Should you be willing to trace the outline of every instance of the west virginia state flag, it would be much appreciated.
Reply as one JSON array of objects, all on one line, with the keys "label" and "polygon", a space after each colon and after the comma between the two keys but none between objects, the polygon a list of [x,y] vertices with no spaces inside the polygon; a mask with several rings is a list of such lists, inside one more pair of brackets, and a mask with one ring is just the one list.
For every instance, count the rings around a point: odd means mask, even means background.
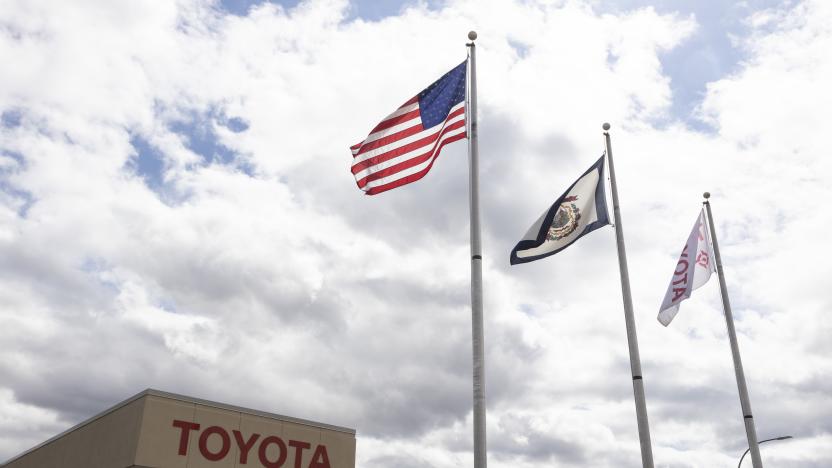
[{"label": "west virginia state flag", "polygon": [[605,225],[609,224],[603,178],[604,155],[556,200],[529,229],[523,238],[511,251],[510,264],[526,263],[549,256],[561,251],[586,234]]}]

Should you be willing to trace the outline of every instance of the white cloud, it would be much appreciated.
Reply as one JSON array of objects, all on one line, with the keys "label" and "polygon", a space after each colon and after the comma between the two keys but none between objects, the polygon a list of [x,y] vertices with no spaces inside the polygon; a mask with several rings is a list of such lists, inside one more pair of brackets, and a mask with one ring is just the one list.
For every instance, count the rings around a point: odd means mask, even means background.
[{"label": "white cloud", "polygon": [[[551,259],[509,269],[507,253],[532,220],[603,151],[600,123],[611,121],[655,457],[659,466],[712,466],[732,463],[746,447],[716,284],[698,290],[667,330],[654,320],[668,277],[706,189],[712,198],[759,436],[795,435],[795,441],[766,444],[764,458],[798,468],[830,463],[822,448],[830,437],[828,292],[823,235],[832,222],[821,202],[830,198],[822,135],[830,100],[829,7],[820,1],[757,12],[747,20],[752,32],[741,44],[750,57],[735,73],[710,84],[700,110],[717,131],[701,134],[671,120],[671,86],[660,57],[695,34],[695,19],[644,8],[603,15],[584,2],[449,2],[436,10],[419,3],[381,21],[348,20],[351,6],[345,1],[307,1],[290,10],[265,2],[242,16],[225,15],[208,1],[148,2],[12,2],[0,12],[0,60],[16,67],[0,76],[0,276],[0,345],[0,404],[2,411],[0,458],[4,459],[147,386],[358,428],[359,467],[470,465],[470,337],[465,144],[446,147],[433,171],[417,184],[373,197],[361,196],[348,171],[348,146],[360,140],[380,118],[465,57],[465,32],[477,29],[482,173],[490,465],[498,467],[575,466],[637,466],[639,458],[613,234],[605,228]],[[148,166],[149,150],[158,158],[158,187]]]}]

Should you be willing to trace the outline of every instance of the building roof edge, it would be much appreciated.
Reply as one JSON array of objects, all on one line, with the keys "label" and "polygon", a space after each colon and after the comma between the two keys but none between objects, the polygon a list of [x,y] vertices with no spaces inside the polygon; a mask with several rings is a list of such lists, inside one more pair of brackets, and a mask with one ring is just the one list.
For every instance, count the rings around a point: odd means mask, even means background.
[{"label": "building roof edge", "polygon": [[5,461],[0,467],[4,467],[10,463],[51,443],[80,428],[92,423],[101,418],[124,407],[145,396],[152,396],[176,400],[189,403],[259,416],[286,422],[305,425],[317,428],[346,433],[354,436],[357,430],[344,427],[306,420],[258,410],[221,403],[154,389],[148,388],[67,429],[39,444]]}]

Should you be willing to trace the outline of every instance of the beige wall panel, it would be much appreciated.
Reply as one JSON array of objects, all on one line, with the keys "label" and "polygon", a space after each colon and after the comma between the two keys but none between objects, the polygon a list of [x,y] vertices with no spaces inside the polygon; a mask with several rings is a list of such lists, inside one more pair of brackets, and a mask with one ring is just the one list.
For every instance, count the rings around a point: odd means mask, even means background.
[{"label": "beige wall panel", "polygon": [[90,467],[91,454],[88,446],[82,444],[90,441],[89,437],[84,433],[88,426],[85,426],[67,434],[55,442],[62,445],[61,452],[63,452],[63,461],[60,466],[64,468],[83,468]]},{"label": "beige wall panel", "polygon": [[327,446],[331,468],[355,468],[355,457],[356,441],[354,435],[340,432],[332,431],[322,430],[321,435],[321,443]]},{"label": "beige wall panel", "polygon": [[[255,433],[260,434],[259,438],[255,442],[248,455],[246,464],[239,464],[239,456],[236,460],[235,468],[258,467],[262,466],[259,461],[259,456],[258,452],[262,439],[270,435],[274,435],[283,438],[283,422],[273,419],[242,413],[239,430],[246,441]],[[267,454],[268,460],[275,460],[278,456],[276,447],[269,447]],[[293,465],[283,464],[288,468]]]},{"label": "beige wall panel", "polygon": [[298,441],[308,443],[311,447],[301,451],[301,463],[298,465],[296,459],[297,449],[289,447],[289,456],[285,466],[293,468],[299,466],[303,468],[307,468],[312,460],[312,456],[315,450],[320,443],[321,429],[304,425],[286,422],[283,428],[283,436],[284,440],[287,445],[292,441]]},{"label": "beige wall panel", "polygon": [[[59,466],[64,467],[67,460],[66,451],[73,449],[70,445],[71,438],[65,436],[59,439],[58,439],[44,447],[44,449],[49,449],[52,453],[48,458],[49,463],[58,463],[54,466]],[[52,465],[44,465],[48,467]]]},{"label": "beige wall panel", "polygon": [[73,468],[101,468],[124,467],[132,465],[136,446],[136,438],[143,401],[137,400],[93,420],[13,462],[8,464],[7,468],[41,468],[50,467]]},{"label": "beige wall panel", "polygon": [[[172,425],[174,419],[193,422],[195,413],[195,404],[153,396],[146,396],[145,404],[135,463],[137,465],[158,468],[187,468],[187,456],[178,456],[180,429]],[[189,443],[189,453],[192,448]]]},{"label": "beige wall panel", "polygon": [[3,466],[6,468],[32,468],[57,467],[68,467],[66,457],[68,445],[67,437],[63,437],[49,443],[26,455],[19,459]]},{"label": "beige wall panel", "polygon": [[91,468],[125,467],[133,464],[138,440],[138,432],[145,399],[139,399],[123,407],[96,420],[82,429],[81,434],[81,446],[90,451],[89,464],[83,466]]},{"label": "beige wall panel", "polygon": [[63,455],[61,450],[53,444],[49,444],[10,463],[4,466],[4,468],[40,468],[54,466],[61,466],[63,462]]},{"label": "beige wall panel", "polygon": [[[200,425],[199,431],[192,431],[188,453],[188,468],[234,468],[239,456],[239,452],[232,431],[240,428],[240,413],[196,404],[196,410],[194,421]],[[228,436],[228,453],[222,458],[215,461],[208,460],[199,452],[199,438],[210,426],[219,426]],[[215,433],[207,437],[207,452],[214,454],[219,453],[222,448],[222,438],[219,434]]]}]

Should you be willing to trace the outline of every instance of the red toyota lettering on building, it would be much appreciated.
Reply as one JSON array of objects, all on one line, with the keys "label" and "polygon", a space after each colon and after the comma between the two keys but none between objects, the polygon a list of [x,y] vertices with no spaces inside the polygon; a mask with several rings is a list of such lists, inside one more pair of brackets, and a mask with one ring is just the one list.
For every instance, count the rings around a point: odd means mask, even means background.
[{"label": "red toyota lettering on building", "polygon": [[[224,459],[228,454],[231,448],[232,438],[239,450],[239,464],[248,464],[249,455],[259,440],[259,446],[255,453],[263,467],[270,468],[282,468],[287,460],[290,449],[294,452],[294,468],[331,468],[326,447],[322,444],[317,444],[308,467],[301,467],[302,458],[304,450],[311,449],[311,444],[302,441],[290,440],[286,443],[279,437],[271,435],[261,438],[261,434],[253,433],[246,437],[238,430],[233,430],[231,435],[223,428],[219,426],[209,426],[199,434],[198,443],[198,448],[201,455],[209,461],[218,461]],[[189,421],[173,420],[173,427],[180,428],[178,455],[187,456],[189,447],[190,431],[200,431],[200,425]],[[220,441],[220,448],[213,452],[208,449],[208,440],[213,436]],[[275,446],[278,451],[277,457],[270,460],[266,454],[270,446]]]}]

